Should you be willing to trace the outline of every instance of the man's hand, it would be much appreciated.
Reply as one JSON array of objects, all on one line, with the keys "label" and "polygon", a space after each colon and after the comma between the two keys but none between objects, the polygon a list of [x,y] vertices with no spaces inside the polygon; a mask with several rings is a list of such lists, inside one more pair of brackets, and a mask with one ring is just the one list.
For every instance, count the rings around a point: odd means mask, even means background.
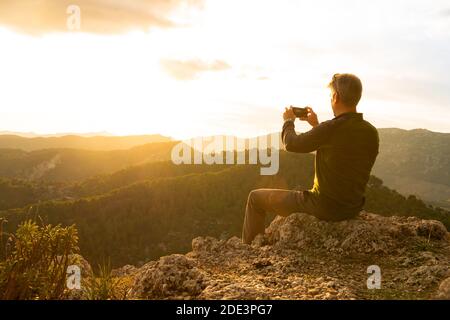
[{"label": "man's hand", "polygon": [[319,125],[319,123],[317,115],[313,110],[312,108],[308,107],[307,106],[308,113],[307,117],[301,118],[299,120],[306,121],[313,127],[315,127]]},{"label": "man's hand", "polygon": [[288,108],[285,108],[285,112],[283,114],[283,119],[284,121],[291,120],[295,121],[296,117],[293,111],[292,107]]}]

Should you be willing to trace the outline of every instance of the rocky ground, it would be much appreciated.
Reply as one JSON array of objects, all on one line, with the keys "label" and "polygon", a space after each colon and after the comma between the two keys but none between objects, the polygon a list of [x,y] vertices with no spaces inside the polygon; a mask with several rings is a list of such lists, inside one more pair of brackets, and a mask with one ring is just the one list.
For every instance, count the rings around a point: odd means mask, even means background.
[{"label": "rocky ground", "polygon": [[[257,237],[252,245],[243,245],[239,239],[219,240],[212,238],[197,238],[192,241],[192,251],[185,255],[170,255],[148,263],[140,268],[128,266],[113,271],[113,275],[119,279],[128,279],[127,298],[134,299],[450,299],[450,235],[441,222],[420,219],[413,217],[384,217],[363,212],[358,219],[336,223],[327,223],[305,214],[294,214],[286,218],[277,217],[266,230],[265,234]],[[379,266],[381,274],[381,289],[368,289],[368,266]]]}]

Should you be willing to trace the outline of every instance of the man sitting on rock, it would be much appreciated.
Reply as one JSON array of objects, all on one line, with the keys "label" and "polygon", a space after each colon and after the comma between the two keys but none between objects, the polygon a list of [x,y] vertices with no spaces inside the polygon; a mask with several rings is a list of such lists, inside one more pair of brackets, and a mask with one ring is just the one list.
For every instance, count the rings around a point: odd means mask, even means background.
[{"label": "man sitting on rock", "polygon": [[287,152],[308,153],[316,151],[314,187],[310,190],[304,191],[265,189],[253,190],[249,195],[247,203],[242,235],[243,242],[250,245],[254,238],[265,231],[265,216],[268,212],[283,216],[298,212],[310,214],[322,220],[331,221],[340,221],[354,218],[363,208],[365,201],[365,189],[379,149],[379,138],[376,128],[363,119],[363,114],[357,112],[357,107],[362,95],[362,84],[359,78],[351,74],[335,74],[329,84],[332,110],[336,118],[319,124],[317,116],[311,108],[307,108],[308,112],[307,116],[299,119],[309,123],[313,128],[308,132],[297,135],[294,124],[296,117],[292,108],[286,108],[283,115],[284,123],[282,133],[282,140]]}]

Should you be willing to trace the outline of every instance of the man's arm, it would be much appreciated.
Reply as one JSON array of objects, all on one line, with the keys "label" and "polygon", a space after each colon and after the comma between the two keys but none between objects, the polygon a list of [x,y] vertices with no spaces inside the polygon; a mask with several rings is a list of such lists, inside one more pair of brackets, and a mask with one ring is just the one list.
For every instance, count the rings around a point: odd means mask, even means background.
[{"label": "man's arm", "polygon": [[282,141],[287,151],[301,153],[309,153],[318,149],[327,142],[330,135],[329,132],[329,122],[325,122],[319,125],[316,115],[310,107],[309,109],[309,113],[307,118],[300,120],[308,121],[313,127],[313,129],[303,134],[297,135],[295,131],[295,123],[294,125],[295,117],[291,118],[291,113],[287,109],[284,115],[285,122],[283,126],[282,135]]}]

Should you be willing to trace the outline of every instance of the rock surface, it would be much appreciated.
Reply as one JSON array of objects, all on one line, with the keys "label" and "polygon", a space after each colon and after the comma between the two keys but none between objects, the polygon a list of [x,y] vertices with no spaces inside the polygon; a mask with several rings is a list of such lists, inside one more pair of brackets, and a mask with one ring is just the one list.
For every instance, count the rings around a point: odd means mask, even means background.
[{"label": "rock surface", "polygon": [[449,277],[441,283],[438,290],[437,297],[439,299],[450,300],[450,277]]},{"label": "rock surface", "polygon": [[193,260],[179,254],[172,255],[163,257],[156,261],[151,262],[145,265],[139,270],[131,292],[132,295],[140,298],[155,299],[185,297],[194,297],[199,295],[206,286],[206,278],[203,272],[196,268]]},{"label": "rock surface", "polygon": [[[384,217],[363,212],[358,219],[335,223],[324,222],[305,214],[294,214],[286,218],[277,217],[266,230],[265,234],[257,237],[251,246],[242,244],[237,237],[226,240],[220,240],[209,237],[200,237],[192,240],[192,252],[185,255],[170,255],[148,263],[132,273],[134,281],[130,289],[129,298],[138,299],[450,299],[450,236],[443,224],[436,221],[423,220],[413,217]],[[368,289],[368,266],[379,266],[381,273],[381,289]]]},{"label": "rock surface", "polygon": [[113,269],[110,274],[114,277],[119,277],[132,276],[138,272],[138,268],[132,265],[126,265],[122,267],[117,269]]},{"label": "rock surface", "polygon": [[69,255],[69,265],[75,265],[79,267],[81,272],[81,278],[85,278],[93,276],[93,271],[91,266],[87,260],[82,256],[78,254],[73,254]]},{"label": "rock surface", "polygon": [[66,291],[65,299],[70,300],[80,300],[85,299],[85,294],[82,289],[86,279],[93,277],[94,275],[92,268],[88,261],[82,256],[78,254],[72,254],[68,256],[68,265],[74,265],[80,268],[81,275],[80,273],[82,283],[79,284],[81,285],[80,289],[74,288]]}]

